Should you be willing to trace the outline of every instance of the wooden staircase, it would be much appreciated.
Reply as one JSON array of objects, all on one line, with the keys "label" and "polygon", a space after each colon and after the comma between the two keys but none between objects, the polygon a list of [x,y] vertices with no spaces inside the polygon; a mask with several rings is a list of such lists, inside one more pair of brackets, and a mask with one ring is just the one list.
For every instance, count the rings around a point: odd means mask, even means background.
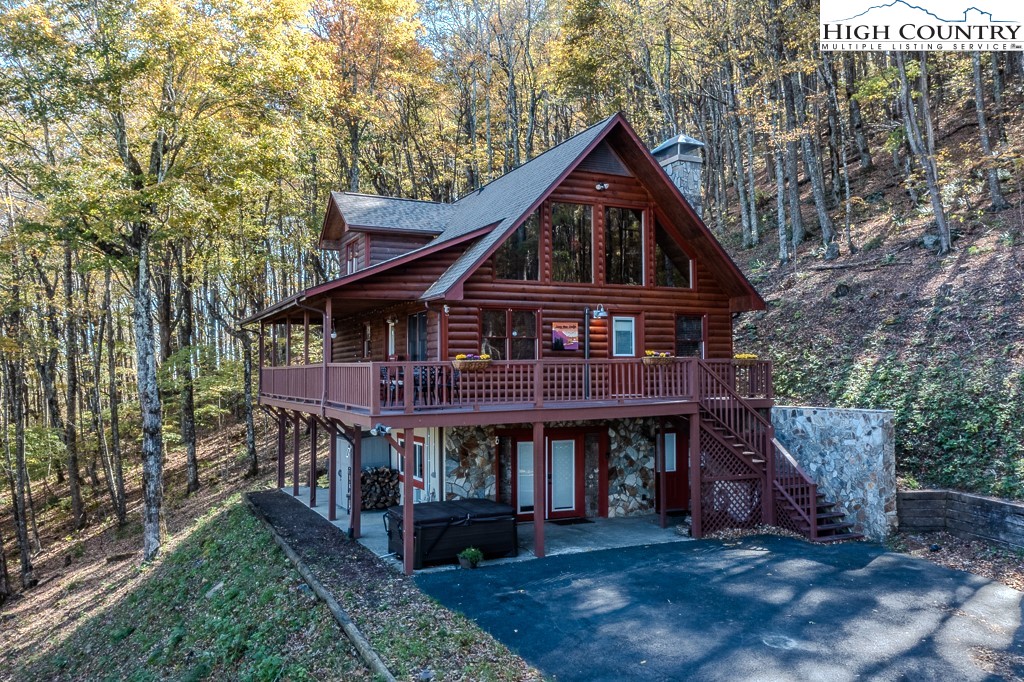
[{"label": "wooden staircase", "polygon": [[[817,485],[799,466],[793,457],[775,437],[772,425],[733,389],[732,383],[701,363],[698,369],[697,384],[700,407],[701,429],[708,435],[710,443],[721,453],[723,447],[741,463],[741,470],[757,473],[761,483],[760,500],[763,522],[797,532],[813,542],[830,543],[861,539],[862,535],[853,531],[854,524],[845,520],[845,513],[836,510],[836,504],[817,491]],[[727,479],[743,479],[742,475],[735,471]],[[707,455],[702,446],[702,456]]]}]

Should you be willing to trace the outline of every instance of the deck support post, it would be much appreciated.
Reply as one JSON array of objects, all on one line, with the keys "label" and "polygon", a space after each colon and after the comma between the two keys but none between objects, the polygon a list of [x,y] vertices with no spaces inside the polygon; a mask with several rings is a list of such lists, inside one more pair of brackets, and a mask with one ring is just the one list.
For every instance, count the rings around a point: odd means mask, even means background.
[{"label": "deck support post", "polygon": [[415,442],[413,429],[403,429],[403,496],[402,500],[403,516],[402,530],[403,540],[403,563],[405,575],[412,576],[414,569],[414,536],[415,532],[413,502],[413,481]]},{"label": "deck support post", "polygon": [[292,332],[290,319],[287,319],[285,325],[285,359],[284,366],[291,366],[291,340]]},{"label": "deck support post", "polygon": [[768,525],[776,525],[774,490],[775,461],[774,428],[769,426],[765,435],[765,450],[763,454],[765,471],[765,490],[762,497],[763,524]]},{"label": "deck support post", "polygon": [[351,455],[352,469],[350,478],[351,482],[351,498],[349,502],[350,515],[349,534],[352,539],[357,539],[361,537],[361,451],[362,431],[361,427],[357,426],[353,430],[351,447],[352,457]]},{"label": "deck support post", "polygon": [[258,390],[257,397],[263,395],[263,373],[262,371],[265,365],[265,325],[261,320],[259,326],[258,349]]},{"label": "deck support post", "polygon": [[664,418],[659,418],[658,423],[658,430],[656,438],[656,458],[658,470],[659,486],[658,503],[660,528],[667,528],[667,503],[668,499],[665,442],[665,422]]},{"label": "deck support post", "polygon": [[701,475],[701,453],[699,411],[690,415],[689,419],[690,423],[688,448],[689,452],[689,472],[691,519],[691,536],[695,538],[702,538],[702,520]]},{"label": "deck support post", "polygon": [[547,479],[546,454],[543,422],[535,422],[533,426],[534,492],[534,508],[533,512],[534,528],[534,553],[537,558],[545,557],[545,547],[544,528],[546,504],[546,485]]},{"label": "deck support post", "polygon": [[299,493],[299,467],[300,445],[300,416],[298,412],[293,412],[293,465],[292,470],[293,496],[297,497]]},{"label": "deck support post", "polygon": [[325,408],[326,398],[328,394],[328,366],[331,361],[332,355],[332,335],[333,331],[332,310],[332,300],[328,298],[325,304],[325,308],[322,325],[323,329],[322,338],[322,393],[320,399],[321,416],[325,414]]},{"label": "deck support post", "polygon": [[328,520],[332,521],[336,520],[337,494],[337,428],[335,420],[330,420],[328,432],[329,442],[328,485]]},{"label": "deck support post", "polygon": [[309,506],[312,508],[317,506],[317,478],[316,474],[317,464],[317,453],[318,421],[314,418],[310,418],[310,451],[309,474],[309,484],[310,488],[309,501]]},{"label": "deck support post", "polygon": [[285,474],[285,447],[286,423],[286,416],[282,410],[278,416],[278,475],[277,486],[280,490],[284,488]]},{"label": "deck support post", "polygon": [[304,311],[303,330],[303,336],[304,340],[303,347],[303,365],[309,365],[309,311]]}]

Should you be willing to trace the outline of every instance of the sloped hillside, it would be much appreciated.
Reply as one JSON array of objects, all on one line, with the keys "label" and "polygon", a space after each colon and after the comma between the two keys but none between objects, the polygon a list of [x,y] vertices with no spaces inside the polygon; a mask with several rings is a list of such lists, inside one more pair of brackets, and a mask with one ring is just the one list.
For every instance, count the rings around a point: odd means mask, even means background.
[{"label": "sloped hillside", "polygon": [[[867,171],[854,170],[851,179],[854,206],[852,235],[856,253],[843,246],[843,255],[832,263],[821,260],[820,236],[812,233],[794,264],[778,266],[773,233],[765,229],[765,243],[748,251],[727,240],[728,247],[768,302],[768,311],[743,315],[737,322],[736,350],[759,353],[774,360],[779,403],[891,409],[896,412],[898,469],[905,486],[938,485],[1024,499],[1024,226],[1024,202],[1020,173],[1006,174],[1002,185],[1011,209],[987,214],[983,179],[977,165],[977,129],[962,127],[942,143],[956,163],[948,163],[945,184],[951,198],[955,242],[951,253],[940,258],[932,244],[933,224],[924,200],[915,206],[897,177],[888,154],[876,153],[876,167]],[[1015,128],[1005,157],[1020,168],[1020,128]],[[774,226],[774,198],[762,208],[762,223]],[[813,205],[804,206],[804,222],[814,226]],[[842,225],[842,206],[836,208],[837,226]]]}]

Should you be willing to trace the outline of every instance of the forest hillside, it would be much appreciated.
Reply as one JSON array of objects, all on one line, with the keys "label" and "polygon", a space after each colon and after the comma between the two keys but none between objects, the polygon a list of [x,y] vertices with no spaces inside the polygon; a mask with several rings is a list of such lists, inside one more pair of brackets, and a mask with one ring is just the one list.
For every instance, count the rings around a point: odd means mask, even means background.
[{"label": "forest hillside", "polygon": [[899,469],[906,485],[940,484],[1022,498],[1022,337],[1021,287],[1024,53],[819,52],[816,4],[787,0],[231,0],[197,4],[186,0],[27,0],[0,6],[0,564],[0,601],[45,579],[35,568],[56,545],[129,528],[145,562],[157,560],[168,538],[167,509],[213,485],[206,445],[235,420],[242,425],[224,455],[248,477],[259,475],[259,413],[254,410],[253,381],[258,334],[239,323],[269,304],[345,271],[338,254],[315,248],[329,191],[341,190],[452,202],[618,110],[650,147],[683,132],[704,141],[703,218],[769,300],[769,310],[742,318],[737,349],[772,358],[782,401],[896,409]]}]

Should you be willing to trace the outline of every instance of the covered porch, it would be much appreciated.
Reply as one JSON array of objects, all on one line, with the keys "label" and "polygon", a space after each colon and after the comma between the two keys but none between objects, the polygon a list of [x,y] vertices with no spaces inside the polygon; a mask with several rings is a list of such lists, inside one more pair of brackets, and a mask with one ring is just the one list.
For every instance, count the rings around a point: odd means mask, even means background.
[{"label": "covered porch", "polygon": [[[676,530],[682,518],[672,517],[667,527],[662,527],[656,514],[643,516],[616,518],[593,518],[580,523],[564,524],[550,520],[543,523],[544,549],[542,556],[553,556],[611,549],[687,541],[692,539]],[[390,552],[384,522],[385,510],[361,511],[359,542],[377,556],[389,562],[398,570],[403,570],[403,563]],[[341,506],[336,509],[335,517],[332,521],[327,501],[327,489],[320,488],[314,498],[320,502],[315,506],[309,508],[310,492],[309,486],[300,486],[297,496],[291,487],[279,489],[280,494],[292,496],[304,503],[310,512],[318,514],[346,533],[350,530],[347,513]],[[487,560],[487,564],[511,563],[535,559],[535,525],[532,521],[518,524],[518,556]],[[420,570],[445,570],[453,568],[454,564],[442,564]]]}]

